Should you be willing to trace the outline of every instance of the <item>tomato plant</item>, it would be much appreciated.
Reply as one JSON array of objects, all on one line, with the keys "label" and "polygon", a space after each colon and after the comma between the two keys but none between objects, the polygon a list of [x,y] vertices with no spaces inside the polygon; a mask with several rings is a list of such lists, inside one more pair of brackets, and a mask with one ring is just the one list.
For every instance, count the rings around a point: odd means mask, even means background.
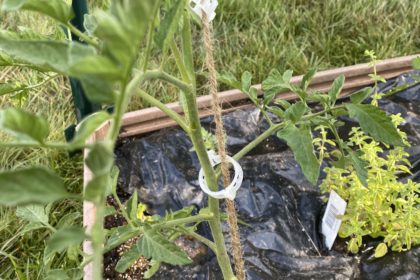
[{"label": "tomato plant", "polygon": [[[120,130],[123,116],[132,97],[137,96],[160,109],[176,122],[190,138],[205,175],[206,183],[212,191],[217,191],[219,171],[213,169],[206,148],[212,145],[211,137],[201,129],[196,99],[197,86],[191,30],[191,11],[188,0],[163,1],[159,0],[129,0],[113,1],[109,10],[98,10],[86,17],[87,33],[82,33],[70,23],[73,13],[65,1],[3,0],[4,11],[29,10],[49,16],[66,29],[81,39],[83,43],[45,38],[29,39],[10,32],[0,32],[0,65],[6,66],[28,67],[52,77],[56,75],[68,76],[79,79],[88,98],[93,102],[115,106],[112,113],[101,111],[86,118],[80,123],[73,139],[67,143],[48,141],[50,130],[44,117],[13,108],[5,108],[0,111],[0,128],[14,137],[10,142],[2,143],[2,147],[57,149],[72,151],[82,149],[89,151],[84,164],[93,172],[93,177],[87,184],[83,193],[68,193],[62,178],[48,168],[36,166],[23,169],[4,171],[0,172],[0,204],[9,206],[52,203],[62,199],[76,199],[88,201],[95,205],[95,222],[91,229],[75,227],[56,230],[48,242],[44,259],[54,258],[54,253],[79,245],[85,239],[92,243],[92,254],[84,256],[84,264],[93,263],[93,279],[102,279],[104,253],[133,237],[140,236],[136,244],[123,255],[117,266],[117,271],[123,271],[142,255],[153,260],[149,275],[163,262],[176,265],[184,265],[192,263],[187,254],[174,244],[174,240],[181,235],[189,235],[204,243],[216,254],[224,279],[235,279],[221,227],[222,214],[219,200],[208,196],[208,205],[196,215],[191,214],[192,208],[188,207],[161,217],[144,218],[143,211],[138,209],[137,193],[124,205],[120,202],[116,193],[116,181],[118,171],[115,165],[113,152]],[[338,116],[349,115],[360,122],[362,130],[374,140],[389,145],[401,146],[405,143],[390,118],[376,106],[360,103],[375,92],[369,87],[353,95],[350,103],[336,104],[345,80],[343,76],[337,77],[327,94],[309,91],[308,86],[316,70],[309,71],[298,85],[290,83],[292,72],[280,73],[274,69],[262,84],[263,96],[251,84],[251,75],[246,71],[239,81],[231,75],[222,75],[221,80],[244,91],[259,109],[271,126],[234,156],[237,161],[268,137],[274,134],[286,141],[292,150],[306,177],[313,184],[317,183],[323,156],[314,149],[312,130],[321,126],[333,132],[338,149],[335,164],[349,164],[353,166],[360,181],[366,181],[362,156],[348,148],[337,133]],[[145,82],[157,80],[178,88],[184,115],[178,114],[144,90]],[[105,203],[107,195],[113,195],[120,205],[119,210],[129,224],[104,232],[104,216],[108,213]],[[93,143],[85,143],[89,136],[105,121],[110,121],[111,125],[104,139]],[[197,224],[208,221],[212,232],[213,242],[195,232]],[[285,91],[293,91],[300,99],[294,104],[275,99],[276,94]],[[23,90],[23,86],[18,81],[1,85],[0,90],[4,94]],[[163,70],[170,53],[175,59],[178,73],[169,73]],[[151,56],[160,57],[161,66],[152,69]],[[322,104],[322,109],[317,111],[307,105],[314,101]]]}]

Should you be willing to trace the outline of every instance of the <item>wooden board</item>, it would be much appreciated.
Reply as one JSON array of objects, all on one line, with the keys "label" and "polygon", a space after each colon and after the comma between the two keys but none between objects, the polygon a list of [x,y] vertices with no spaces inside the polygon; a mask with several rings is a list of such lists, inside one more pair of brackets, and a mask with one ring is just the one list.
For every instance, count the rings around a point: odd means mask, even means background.
[{"label": "wooden board", "polygon": [[[309,87],[310,90],[315,90],[323,92],[328,91],[334,79],[342,74],[345,75],[346,79],[343,90],[343,94],[347,94],[372,83],[368,75],[374,70],[366,64],[359,64],[357,65],[318,72],[313,79]],[[175,125],[175,123],[156,107],[153,107],[127,113],[124,116],[120,137],[125,137],[139,135]],[[416,55],[390,59],[381,61],[377,66],[378,74],[388,79],[399,75],[412,69],[411,62]],[[219,95],[224,112],[229,112],[239,107],[246,108],[245,104],[251,104],[245,94],[238,90],[227,90],[229,91],[220,92]],[[197,97],[197,104],[200,111],[200,117],[211,116],[211,95]],[[178,102],[174,102],[166,105],[171,109],[178,113],[182,114],[182,109]],[[289,92],[278,95],[277,98],[292,100],[296,98],[295,94]],[[301,82],[303,76],[296,76],[291,79],[292,83],[296,84]],[[262,85],[253,85],[260,91]]]},{"label": "wooden board", "polygon": [[[366,64],[360,64],[356,65],[318,72],[315,76],[309,87],[310,89],[324,92],[329,90],[333,80],[341,74],[345,75],[346,79],[342,93],[345,96],[354,91],[372,83],[368,75],[374,70]],[[170,119],[156,107],[154,107],[126,113],[123,118],[123,122],[120,137],[124,137],[135,136],[176,125],[176,123]],[[378,74],[388,79],[395,77],[412,69],[411,62],[417,55],[413,55],[384,60],[377,65]],[[230,90],[219,93],[221,104],[225,113],[237,110],[249,108],[253,106],[247,100],[247,96],[238,90]],[[83,204],[83,223],[87,230],[91,230],[95,217],[95,208],[93,204],[85,201]],[[200,117],[205,117],[213,114],[211,110],[211,97],[207,95],[198,97],[197,101]],[[103,139],[107,132],[110,123],[106,122],[92,135],[88,141],[90,143]],[[92,267],[91,264],[84,266],[84,280],[92,280]],[[280,94],[275,98],[287,100],[294,100],[298,97],[294,94],[289,92]],[[91,180],[92,174],[86,165],[84,167],[84,187]],[[182,109],[178,102],[167,104],[167,106],[178,113],[182,114]],[[92,251],[90,241],[85,241],[83,245],[84,252],[90,254]],[[298,83],[302,80],[302,76],[294,76],[291,81],[293,83]],[[259,90],[261,90],[261,85],[254,85]],[[85,150],[84,156],[86,159],[87,153]]]}]

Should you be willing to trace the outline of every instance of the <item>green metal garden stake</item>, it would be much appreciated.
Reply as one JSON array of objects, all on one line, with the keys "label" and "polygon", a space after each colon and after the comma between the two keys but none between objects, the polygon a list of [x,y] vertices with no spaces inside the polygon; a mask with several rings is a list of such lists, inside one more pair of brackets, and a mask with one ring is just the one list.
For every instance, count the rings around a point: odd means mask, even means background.
[{"label": "green metal garden stake", "polygon": [[[100,104],[96,104],[89,101],[86,96],[79,80],[74,78],[69,77],[73,97],[75,108],[77,122],[79,122],[85,117],[101,109]],[[84,24],[84,15],[88,13],[88,8],[86,0],[73,0],[72,5],[73,11],[74,9],[75,17],[71,21],[72,24],[81,31],[83,32],[85,31]],[[75,131],[76,125],[72,123],[65,131],[65,136],[67,141],[69,141],[73,138]],[[72,33],[71,40],[80,42],[80,38]]]}]

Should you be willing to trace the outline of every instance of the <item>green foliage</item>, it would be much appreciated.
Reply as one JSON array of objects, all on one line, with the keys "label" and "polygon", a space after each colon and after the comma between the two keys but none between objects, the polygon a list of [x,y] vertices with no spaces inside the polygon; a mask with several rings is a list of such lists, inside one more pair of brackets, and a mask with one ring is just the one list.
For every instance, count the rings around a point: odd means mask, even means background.
[{"label": "green foliage", "polygon": [[10,93],[18,91],[26,88],[27,87],[18,82],[9,82],[7,83],[0,83],[0,96]]},{"label": "green foliage", "polygon": [[108,113],[102,111],[91,114],[87,117],[81,122],[80,123],[76,129],[76,134],[72,140],[71,141],[71,145],[76,146],[80,146],[84,144],[87,139],[91,136],[91,134],[95,132],[97,128],[111,117]]},{"label": "green foliage", "polygon": [[145,272],[143,276],[145,280],[146,279],[150,279],[158,270],[160,268],[161,262],[153,260],[151,260],[150,264],[150,268]]},{"label": "green foliage", "polygon": [[[342,219],[342,224],[338,235],[343,238],[350,238],[348,245],[348,250],[353,253],[357,253],[362,243],[362,236],[383,237],[383,242],[376,247],[375,257],[380,257],[386,254],[389,249],[393,251],[404,251],[420,243],[420,208],[418,208],[418,196],[420,185],[410,180],[403,182],[398,180],[399,176],[410,174],[409,165],[404,147],[398,146],[389,149],[386,155],[383,155],[384,151],[380,143],[358,128],[353,128],[350,139],[347,145],[359,149],[360,159],[366,162],[358,168],[366,171],[365,178],[367,185],[363,185],[357,172],[358,167],[354,168],[343,168],[333,167],[325,168],[326,176],[321,185],[321,190],[325,192],[334,190],[344,199],[348,201],[346,212]],[[404,121],[398,114],[392,117],[394,127]],[[406,135],[402,132],[397,130],[406,145]]]},{"label": "green foliage", "polygon": [[27,206],[23,206],[17,207],[16,212],[16,216],[17,216],[30,222],[35,223],[39,223],[44,225],[48,224],[49,218],[48,219],[49,209],[51,207],[45,207],[41,205],[25,205]]},{"label": "green foliage", "polygon": [[160,233],[152,229],[148,229],[150,230],[145,230],[143,234],[138,241],[136,245],[138,250],[141,254],[147,258],[151,258],[157,261],[165,262],[174,265],[183,265],[188,264],[192,262],[186,254],[186,253],[174,244],[166,240]]},{"label": "green foliage", "polygon": [[33,115],[22,110],[14,108],[7,108],[9,109],[0,110],[0,129],[1,129],[15,136],[15,140],[18,142],[32,142],[40,144],[44,143],[45,139],[49,134],[49,129],[47,121],[42,117]]},{"label": "green foliage", "polygon": [[[290,84],[290,80],[292,76],[293,72],[289,70],[285,72],[282,74],[277,70],[272,70],[267,78],[262,83],[262,88],[264,92],[264,103],[267,104],[271,102],[276,94],[281,93],[287,91],[293,91],[293,87]],[[303,98],[303,96],[300,97]]]},{"label": "green foliage", "polygon": [[292,124],[291,124],[282,130],[277,134],[280,138],[284,139],[292,150],[294,154],[296,160],[301,167],[306,177],[312,184],[316,184],[319,174],[320,164],[314,153],[314,150],[312,142],[312,137],[309,128],[304,126],[298,127]]},{"label": "green foliage", "polygon": [[9,206],[29,204],[32,203],[48,203],[69,197],[69,195],[64,186],[62,179],[47,169],[40,167],[34,167],[30,168],[11,171],[5,171],[0,173],[0,204]]},{"label": "green foliage", "polygon": [[122,255],[120,259],[117,263],[115,269],[118,273],[123,273],[129,268],[142,256],[141,253],[136,246],[132,246],[129,250]]},{"label": "green foliage", "polygon": [[13,58],[41,68],[47,71],[54,71],[60,73],[70,75],[70,68],[78,63],[85,58],[95,54],[95,51],[92,47],[86,46],[76,42],[41,41],[33,40],[30,41],[26,40],[18,40],[5,37],[0,37],[0,51],[2,51]]},{"label": "green foliage", "polygon": [[350,96],[350,99],[353,104],[359,104],[361,103],[372,94],[373,90],[371,87],[367,87],[354,93]]},{"label": "green foliage", "polygon": [[161,21],[159,28],[154,38],[156,45],[166,53],[166,49],[168,46],[179,26],[179,23],[182,22],[182,16],[183,16],[182,12],[186,5],[186,0],[176,0],[174,5],[172,5],[170,9],[166,14]]},{"label": "green foliage", "polygon": [[420,69],[420,56],[419,56],[414,59],[413,60],[412,64],[414,69]]},{"label": "green foliage", "polygon": [[335,79],[328,93],[330,103],[332,104],[330,105],[334,105],[339,96],[344,85],[345,77],[342,73],[338,78]]},{"label": "green foliage", "polygon": [[111,170],[114,163],[113,154],[109,147],[102,143],[97,143],[90,151],[88,156],[85,162],[87,166],[92,172],[95,176],[88,183],[85,188],[84,196],[86,200],[97,202],[102,201],[104,197],[112,192],[112,180],[111,176],[112,174]]},{"label": "green foliage", "polygon": [[369,104],[347,104],[346,107],[349,112],[350,117],[357,119],[361,127],[365,133],[371,136],[376,140],[387,144],[403,146],[403,142],[400,135],[395,127],[391,122],[391,118],[386,115],[386,113],[379,109],[379,108]]},{"label": "green foliage", "polygon": [[54,233],[48,241],[47,246],[44,253],[44,260],[49,259],[54,253],[59,252],[68,248],[76,245],[78,246],[85,240],[86,236],[83,228],[77,227],[67,227],[61,229]]},{"label": "green foliage", "polygon": [[6,11],[25,10],[35,11],[49,16],[63,23],[67,23],[73,16],[73,12],[70,6],[66,4],[66,2],[62,0],[56,0],[52,1],[46,0],[3,0],[2,10]]},{"label": "green foliage", "polygon": [[129,216],[131,220],[136,220],[138,215],[137,216],[138,204],[138,194],[136,189],[132,195],[128,201],[127,201],[126,205],[128,216]]}]

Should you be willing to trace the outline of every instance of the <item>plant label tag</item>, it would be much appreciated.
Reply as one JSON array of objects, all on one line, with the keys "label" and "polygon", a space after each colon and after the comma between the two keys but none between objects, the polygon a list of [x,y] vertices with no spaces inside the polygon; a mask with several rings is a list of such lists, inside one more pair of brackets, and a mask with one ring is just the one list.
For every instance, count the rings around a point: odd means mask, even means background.
[{"label": "plant label tag", "polygon": [[341,219],[338,218],[337,215],[344,215],[347,204],[345,200],[344,200],[333,190],[331,190],[328,202],[325,213],[322,220],[322,233],[325,238],[325,243],[330,251],[336,238],[341,224]]}]

